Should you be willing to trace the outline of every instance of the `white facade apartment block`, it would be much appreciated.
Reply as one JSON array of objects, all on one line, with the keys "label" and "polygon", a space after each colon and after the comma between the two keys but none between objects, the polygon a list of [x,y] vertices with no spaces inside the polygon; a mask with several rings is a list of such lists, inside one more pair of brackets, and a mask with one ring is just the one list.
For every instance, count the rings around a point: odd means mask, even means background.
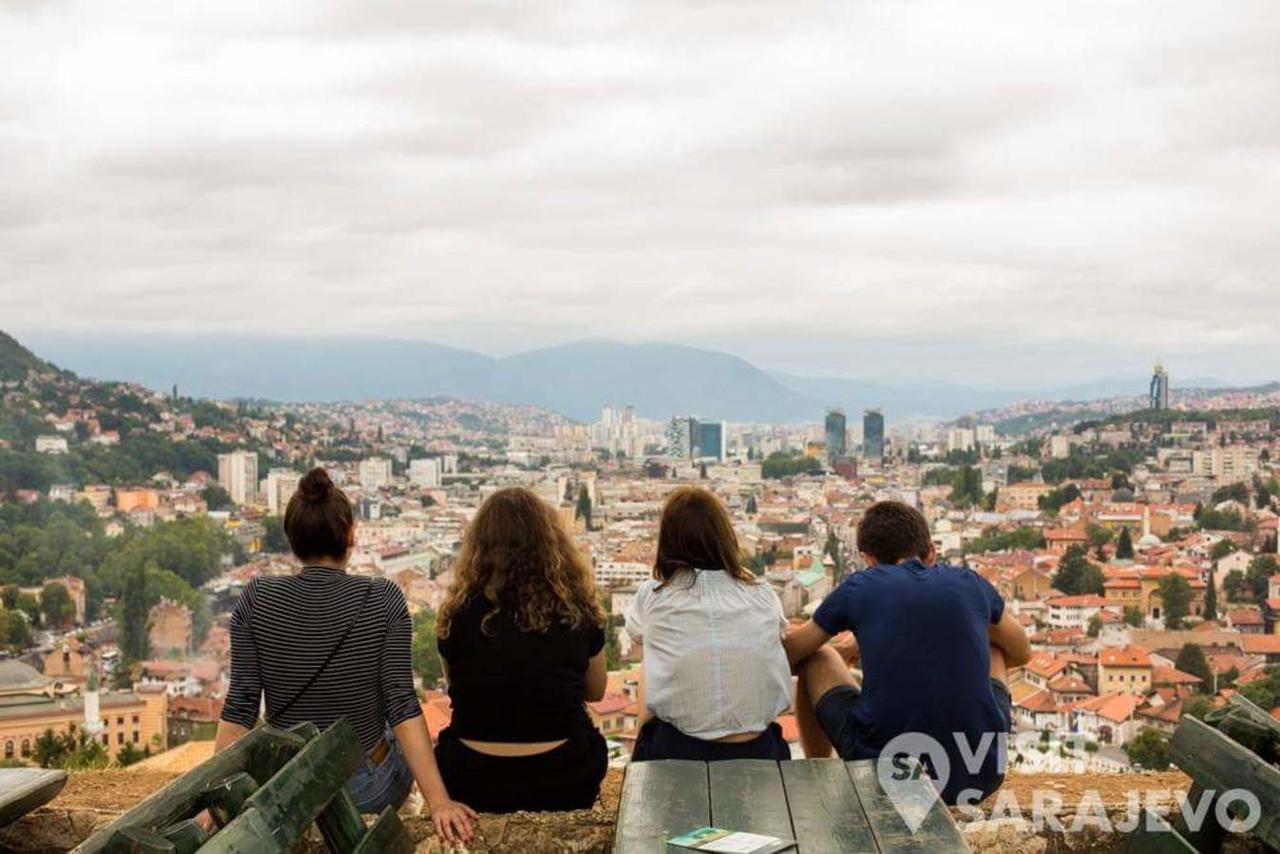
[{"label": "white facade apartment block", "polygon": [[652,567],[648,564],[637,562],[613,561],[601,561],[596,564],[595,571],[596,583],[604,587],[627,586],[635,586],[652,577]]},{"label": "white facade apartment block", "polygon": [[283,516],[289,501],[297,490],[301,475],[294,471],[287,469],[272,469],[268,474],[266,481],[266,497],[269,510],[272,515]]},{"label": "white facade apartment block", "polygon": [[256,492],[259,480],[258,473],[258,458],[256,453],[245,451],[236,451],[218,455],[218,482],[228,493],[233,503],[237,505],[249,504],[256,499]]},{"label": "white facade apartment block", "polygon": [[391,461],[386,458],[374,457],[361,461],[359,465],[359,478],[361,486],[365,491],[375,491],[390,485],[392,477]]},{"label": "white facade apartment block", "polygon": [[409,481],[416,486],[432,488],[441,486],[441,461],[437,458],[413,459],[409,464]]}]

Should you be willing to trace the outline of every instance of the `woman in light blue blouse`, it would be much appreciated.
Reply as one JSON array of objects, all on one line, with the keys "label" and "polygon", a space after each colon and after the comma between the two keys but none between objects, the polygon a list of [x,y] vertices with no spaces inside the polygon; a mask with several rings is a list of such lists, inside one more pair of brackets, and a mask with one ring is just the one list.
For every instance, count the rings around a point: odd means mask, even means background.
[{"label": "woman in light blue blouse", "polygon": [[626,618],[627,633],[642,651],[645,671],[645,700],[649,717],[640,730],[631,761],[678,759],[709,761],[745,758],[784,760],[791,756],[776,718],[790,707],[791,675],[781,639],[787,625],[776,593],[744,567],[732,523],[723,505],[707,490],[687,486],[671,494],[662,514],[653,578],[641,585]]}]

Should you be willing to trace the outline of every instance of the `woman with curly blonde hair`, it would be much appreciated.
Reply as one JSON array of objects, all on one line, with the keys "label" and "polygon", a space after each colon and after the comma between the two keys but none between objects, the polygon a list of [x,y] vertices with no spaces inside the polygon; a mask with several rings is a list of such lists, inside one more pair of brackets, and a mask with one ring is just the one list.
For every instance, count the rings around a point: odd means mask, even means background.
[{"label": "woman with curly blonde hair", "polygon": [[564,810],[591,807],[607,768],[607,746],[587,714],[585,702],[601,700],[605,691],[604,616],[597,601],[589,565],[573,541],[553,507],[525,488],[506,488],[484,501],[465,533],[452,584],[437,619],[437,642],[453,706],[452,724],[439,735],[435,756],[451,794],[481,811]]}]

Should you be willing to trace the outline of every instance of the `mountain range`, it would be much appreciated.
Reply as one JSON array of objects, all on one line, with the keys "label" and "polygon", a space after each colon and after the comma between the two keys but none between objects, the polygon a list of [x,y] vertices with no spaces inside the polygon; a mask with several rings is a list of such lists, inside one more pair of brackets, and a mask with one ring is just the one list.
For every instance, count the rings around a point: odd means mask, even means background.
[{"label": "mountain range", "polygon": [[581,341],[498,357],[428,342],[364,337],[297,337],[207,333],[66,332],[24,331],[25,344],[59,366],[91,378],[134,381],[158,390],[177,385],[182,394],[209,398],[311,401],[417,398],[439,395],[541,406],[580,421],[595,421],[604,404],[633,405],[641,416],[662,419],[681,413],[735,421],[792,422],[820,420],[825,406],[843,406],[852,421],[864,407],[879,406],[889,419],[948,418],[1025,399],[1087,399],[1145,392],[1146,379],[1118,379],[1051,391],[992,390],[936,383],[892,385],[865,379],[803,376],[763,370],[732,354],[674,344]]}]

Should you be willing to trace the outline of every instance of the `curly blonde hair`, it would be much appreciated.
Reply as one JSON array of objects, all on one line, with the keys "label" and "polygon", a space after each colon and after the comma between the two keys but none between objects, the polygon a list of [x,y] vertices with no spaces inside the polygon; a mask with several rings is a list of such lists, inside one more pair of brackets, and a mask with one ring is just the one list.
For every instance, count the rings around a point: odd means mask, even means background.
[{"label": "curly blonde hair", "polygon": [[520,631],[543,633],[557,623],[575,629],[585,625],[602,628],[606,619],[596,597],[591,568],[553,507],[526,488],[513,487],[499,490],[484,501],[464,534],[461,551],[453,567],[454,578],[437,619],[437,637],[447,638],[454,614],[471,595],[482,595],[491,607],[482,622],[482,631],[499,613],[509,613]]}]

